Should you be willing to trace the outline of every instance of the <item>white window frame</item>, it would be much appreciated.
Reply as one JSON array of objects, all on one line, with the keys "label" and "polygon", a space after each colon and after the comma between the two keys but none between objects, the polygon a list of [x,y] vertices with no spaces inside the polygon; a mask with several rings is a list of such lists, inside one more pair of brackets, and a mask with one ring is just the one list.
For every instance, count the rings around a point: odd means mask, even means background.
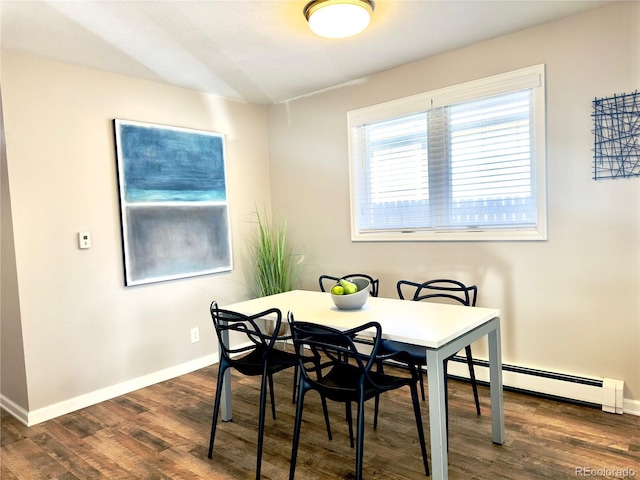
[{"label": "white window frame", "polygon": [[[404,98],[348,112],[349,162],[351,217],[351,241],[511,241],[515,240],[532,241],[547,241],[546,147],[545,76],[545,65],[542,64]],[[453,230],[427,229],[411,231],[407,230],[360,231],[357,222],[357,183],[359,176],[364,175],[364,165],[358,150],[357,131],[359,127],[368,123],[380,121],[461,102],[518,90],[525,88],[532,88],[534,92],[533,96],[535,143],[531,146],[534,153],[533,168],[534,186],[536,194],[536,211],[537,219],[535,227],[523,229],[513,228],[493,228],[489,229],[475,228]]]}]

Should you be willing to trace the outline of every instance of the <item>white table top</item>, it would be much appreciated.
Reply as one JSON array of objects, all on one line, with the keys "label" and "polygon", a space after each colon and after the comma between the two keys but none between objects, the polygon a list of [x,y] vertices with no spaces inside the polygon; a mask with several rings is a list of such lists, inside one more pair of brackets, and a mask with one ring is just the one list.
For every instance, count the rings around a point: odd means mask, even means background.
[{"label": "white table top", "polygon": [[438,348],[500,315],[500,309],[477,307],[468,307],[453,305],[376,297],[370,297],[364,307],[359,310],[340,310],[334,305],[329,293],[301,290],[293,291],[249,300],[219,307],[250,315],[272,308],[281,309],[285,323],[287,312],[292,311],[296,320],[317,323],[344,330],[373,321],[381,324],[384,338],[423,346],[434,349]]}]

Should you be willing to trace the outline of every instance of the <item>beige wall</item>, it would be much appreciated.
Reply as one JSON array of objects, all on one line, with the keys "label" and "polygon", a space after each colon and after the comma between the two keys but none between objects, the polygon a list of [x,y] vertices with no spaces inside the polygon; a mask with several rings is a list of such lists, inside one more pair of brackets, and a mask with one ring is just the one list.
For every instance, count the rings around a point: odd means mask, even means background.
[{"label": "beige wall", "polygon": [[[98,400],[116,385],[137,386],[136,379],[178,372],[181,365],[194,366],[206,359],[211,363],[216,344],[207,306],[214,298],[225,304],[246,297],[244,240],[251,230],[252,210],[270,204],[265,108],[187,90],[17,54],[3,53],[1,75],[13,233],[3,227],[3,240],[14,240],[16,274],[13,282],[3,259],[2,397],[31,412],[98,392]],[[235,268],[232,272],[135,287],[124,287],[116,166],[112,120],[118,118],[220,132],[226,135],[227,169]],[[88,250],[78,250],[76,234],[83,229],[92,232],[93,247]],[[24,360],[17,351],[12,358],[4,358],[10,346],[20,342],[20,333],[24,343]],[[5,319],[5,301],[14,303],[19,290],[19,305]],[[201,342],[191,345],[190,328],[200,326]],[[5,336],[5,325],[22,327],[11,336]],[[11,298],[4,298],[5,289],[16,292]]]},{"label": "beige wall", "polygon": [[[503,315],[503,361],[515,365],[590,377],[608,377],[626,380],[624,397],[640,407],[640,183],[638,178],[594,182],[592,178],[592,99],[635,90],[640,87],[640,2],[617,4],[374,75],[356,82],[268,108],[269,150],[273,207],[286,213],[294,236],[306,253],[303,286],[317,289],[317,275],[367,272],[380,278],[382,296],[395,296],[395,282],[400,278],[416,280],[450,276],[479,285],[479,305],[501,308]],[[549,241],[543,242],[356,243],[350,241],[349,192],[346,111],[541,63],[547,66],[547,137]],[[484,345],[476,346],[476,356],[484,357]]]},{"label": "beige wall", "polygon": [[[640,3],[615,5],[378,74],[329,91],[267,108],[228,100],[201,93],[3,51],[0,75],[6,134],[6,169],[2,173],[2,401],[42,419],[211,362],[216,346],[207,308],[212,298],[228,304],[246,296],[244,244],[251,227],[251,211],[270,202],[288,217],[291,235],[305,255],[302,286],[315,289],[318,274],[366,271],[380,277],[382,295],[395,296],[395,280],[451,276],[480,285],[479,305],[496,306],[503,310],[503,356],[506,363],[586,376],[621,378],[626,381],[625,398],[640,406],[640,184],[637,179],[594,182],[591,178],[592,145],[591,100],[628,91],[640,87]],[[549,242],[429,243],[354,243],[350,242],[346,111],[538,63],[547,64],[548,108]],[[215,131],[225,133],[235,267],[233,272],[135,287],[124,288],[112,119],[118,118]],[[77,249],[76,232],[91,230],[94,244],[90,250]],[[189,330],[200,326],[202,342],[191,345]],[[474,350],[479,358],[485,353],[482,343]]]},{"label": "beige wall", "polygon": [[19,304],[12,220],[10,194],[7,173],[7,167],[5,133],[1,99],[0,97],[0,206],[1,217],[0,229],[1,235],[0,242],[0,315],[0,376],[2,392],[11,392],[11,401],[17,405],[26,405],[28,399],[26,382],[25,363]]}]

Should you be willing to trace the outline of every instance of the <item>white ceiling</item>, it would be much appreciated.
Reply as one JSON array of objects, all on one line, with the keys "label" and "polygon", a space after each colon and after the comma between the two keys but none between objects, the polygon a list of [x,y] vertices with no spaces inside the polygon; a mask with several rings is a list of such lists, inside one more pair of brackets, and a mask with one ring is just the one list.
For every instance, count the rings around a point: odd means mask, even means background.
[{"label": "white ceiling", "polygon": [[257,104],[271,104],[304,95],[424,58],[531,27],[603,5],[608,1],[537,0],[483,1],[377,0],[372,21],[368,29],[358,36],[341,40],[320,38],[311,33],[302,14],[306,0],[114,1],[2,1],[0,5],[0,40],[2,49],[28,52],[79,65],[184,87]]}]

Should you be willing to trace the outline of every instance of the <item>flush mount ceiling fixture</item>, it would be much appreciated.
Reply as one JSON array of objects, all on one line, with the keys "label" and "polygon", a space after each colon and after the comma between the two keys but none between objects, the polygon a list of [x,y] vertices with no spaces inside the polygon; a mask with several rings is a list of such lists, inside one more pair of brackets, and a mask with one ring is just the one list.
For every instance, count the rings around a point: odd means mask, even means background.
[{"label": "flush mount ceiling fixture", "polygon": [[375,6],[373,0],[313,0],[304,7],[303,12],[307,20],[312,31],[318,35],[330,38],[342,38],[352,36],[357,34],[364,30],[368,25]]}]

